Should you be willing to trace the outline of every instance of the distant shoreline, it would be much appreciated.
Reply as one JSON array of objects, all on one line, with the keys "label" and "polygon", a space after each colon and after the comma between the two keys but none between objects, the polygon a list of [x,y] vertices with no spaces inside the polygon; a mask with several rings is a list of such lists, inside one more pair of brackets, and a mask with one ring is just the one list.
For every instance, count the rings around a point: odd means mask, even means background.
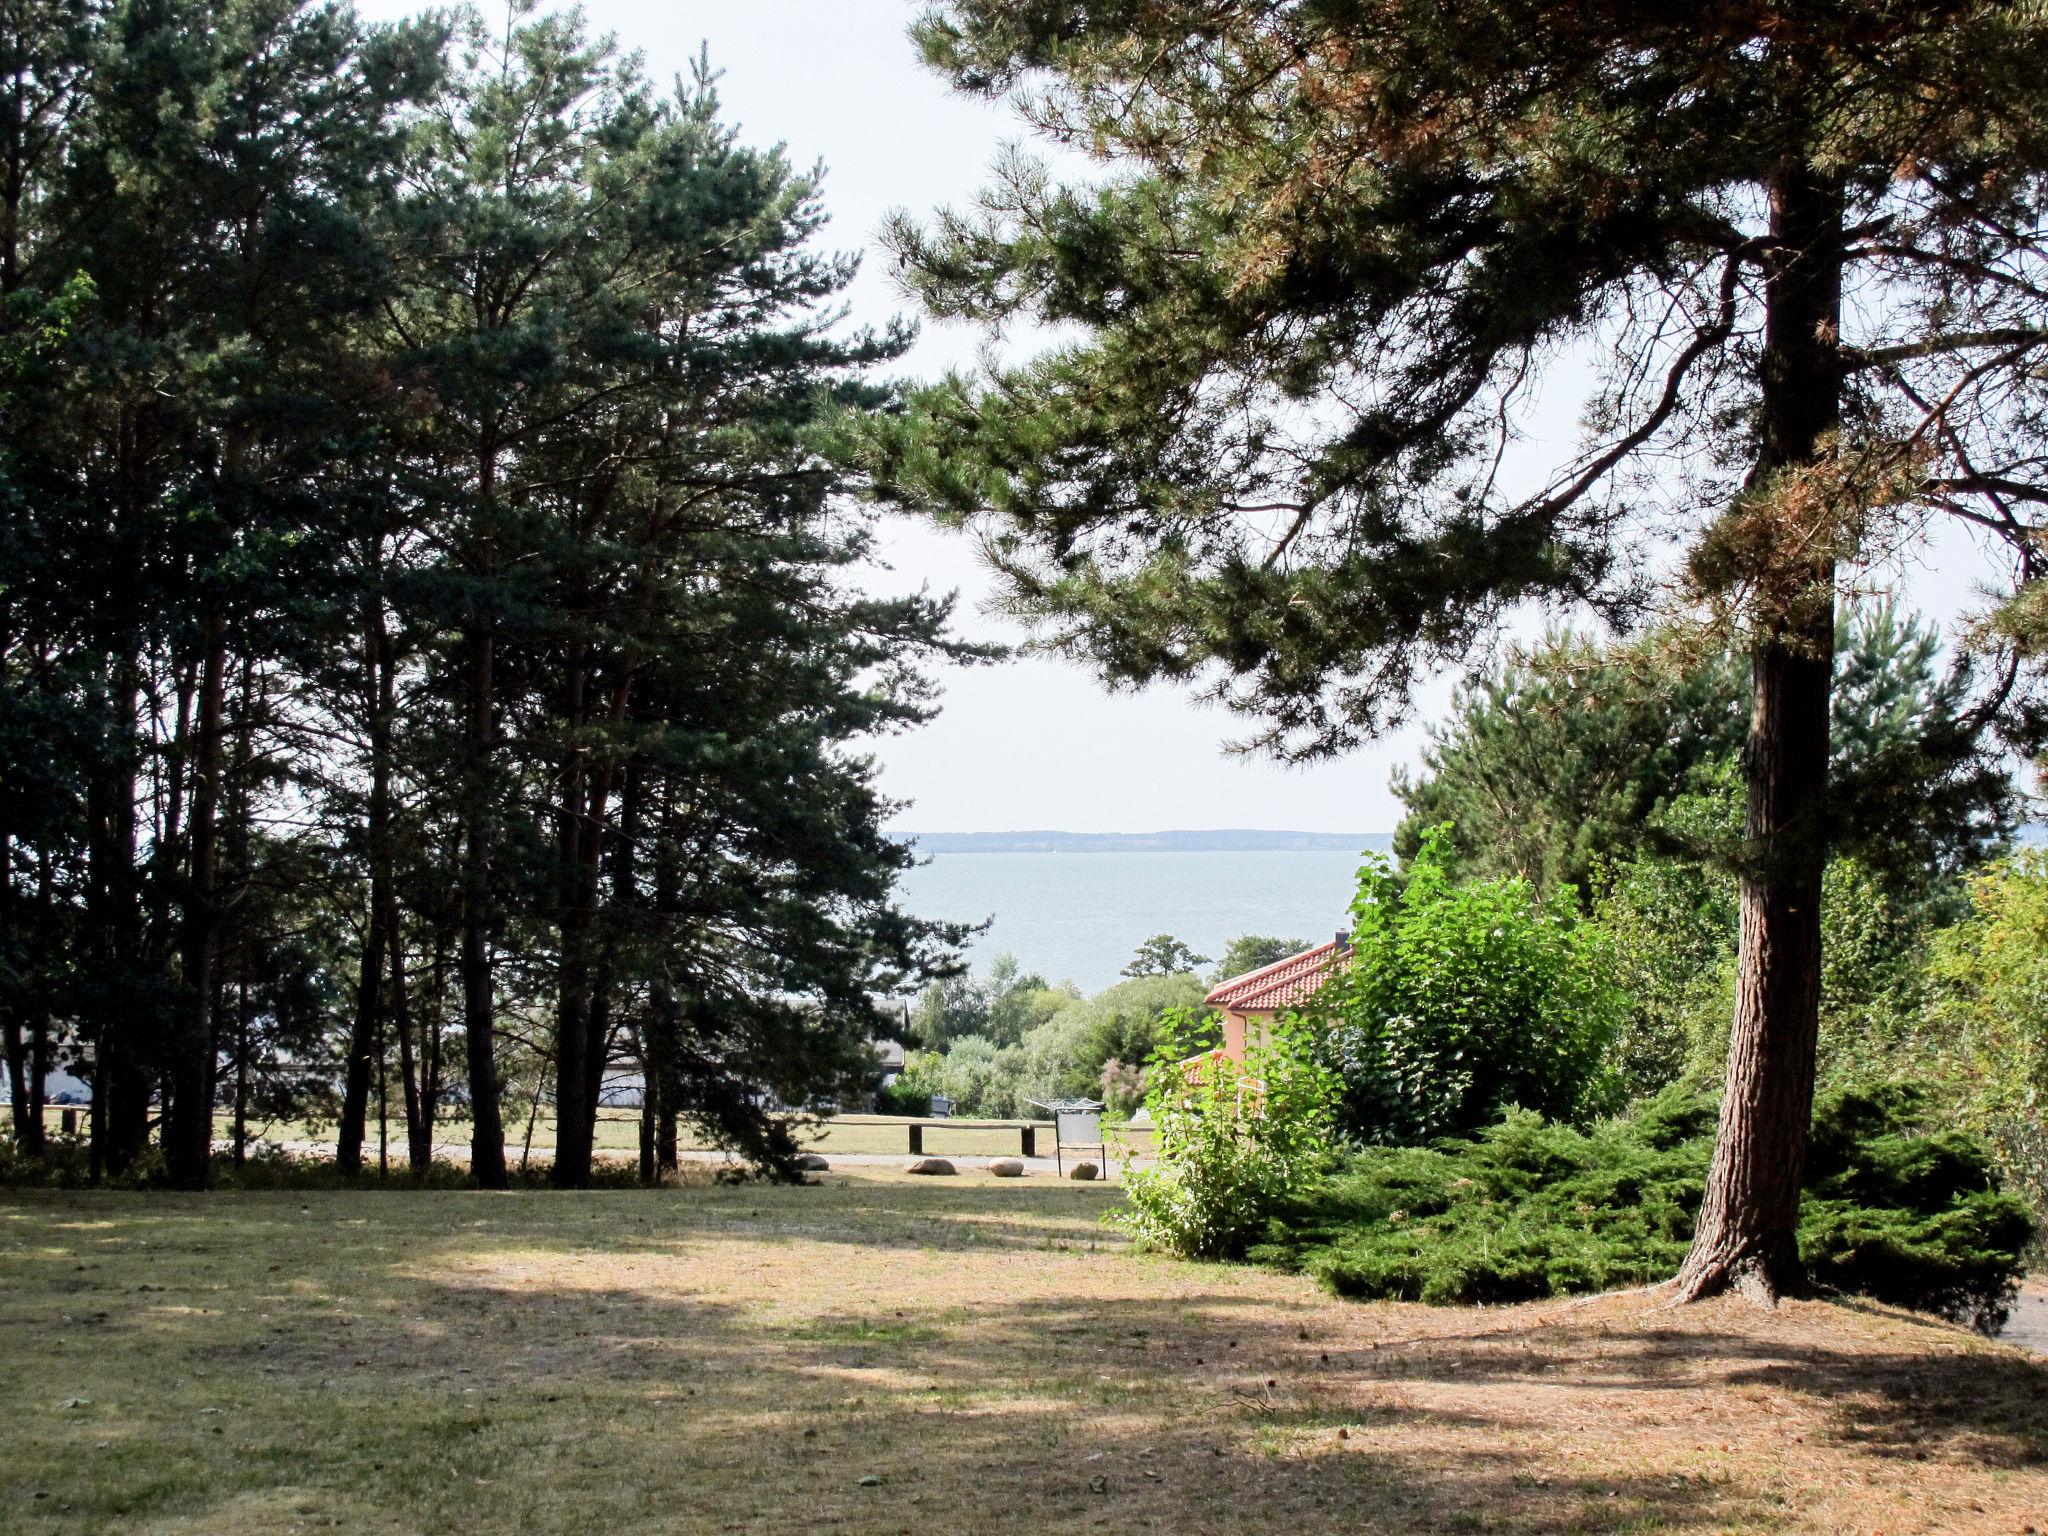
[{"label": "distant shoreline", "polygon": [[1166,831],[1147,833],[1079,833],[1050,830],[999,832],[899,833],[925,853],[1255,852],[1338,852],[1385,851],[1391,848],[1392,833],[1330,833],[1244,829]]}]

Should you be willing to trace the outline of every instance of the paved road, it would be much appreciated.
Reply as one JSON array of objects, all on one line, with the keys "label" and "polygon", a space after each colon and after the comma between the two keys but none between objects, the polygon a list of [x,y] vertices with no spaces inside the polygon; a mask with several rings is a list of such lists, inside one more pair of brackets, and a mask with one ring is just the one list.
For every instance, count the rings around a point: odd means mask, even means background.
[{"label": "paved road", "polygon": [[2037,1353],[2048,1355],[2048,1278],[2036,1277],[2023,1286],[2010,1316],[1999,1337],[2004,1341]]}]

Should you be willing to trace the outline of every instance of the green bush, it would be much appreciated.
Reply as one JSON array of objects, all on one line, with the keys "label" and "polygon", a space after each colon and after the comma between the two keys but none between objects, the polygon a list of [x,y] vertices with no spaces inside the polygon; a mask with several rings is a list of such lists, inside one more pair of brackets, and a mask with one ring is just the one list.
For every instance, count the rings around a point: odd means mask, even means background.
[{"label": "green bush", "polygon": [[1326,1060],[1344,1080],[1343,1129],[1363,1142],[1412,1145],[1442,1135],[1471,1134],[1514,1104],[1556,1119],[1576,1119],[1603,1106],[1603,1057],[1622,1016],[1625,1002],[1612,980],[1605,934],[1581,917],[1568,887],[1542,897],[1519,878],[1454,885],[1447,873],[1451,828],[1433,827],[1404,871],[1372,855],[1360,873],[1349,964],[1331,976],[1314,999]]},{"label": "green bush", "polygon": [[1974,1134],[1953,1129],[1925,1135],[1912,1131],[1925,1100],[1922,1089],[1903,1085],[1839,1089],[1828,1096],[1810,1142],[1800,1236],[1803,1255],[1815,1280],[1822,1285],[1993,1327],[2004,1318],[2036,1228],[2026,1203],[2002,1191],[1989,1148]]},{"label": "green bush", "polygon": [[1020,1100],[1100,1096],[1103,1092],[1102,1071],[1111,1060],[1140,1067],[1150,1060],[1159,1041],[1162,1019],[1175,1008],[1197,1008],[1206,989],[1198,978],[1187,974],[1127,979],[1088,999],[1071,999],[1051,1018],[1025,1035],[1017,1059],[1016,1094]]},{"label": "green bush", "polygon": [[897,1080],[878,1089],[875,1096],[877,1112],[884,1115],[923,1117],[930,1113],[931,1090],[902,1074]]},{"label": "green bush", "polygon": [[1338,1082],[1314,1057],[1307,1024],[1291,1018],[1278,1021],[1241,1065],[1215,1050],[1191,1072],[1186,1063],[1213,1035],[1209,1021],[1190,1009],[1178,1009],[1163,1019],[1160,1042],[1148,1070],[1146,1103],[1155,1131],[1156,1165],[1127,1174],[1128,1208],[1111,1217],[1149,1245],[1190,1257],[1230,1257],[1239,1254],[1291,1192],[1316,1179],[1327,1154]]},{"label": "green bush", "polygon": [[[1366,1150],[1278,1214],[1249,1258],[1311,1273],[1338,1294],[1450,1304],[1509,1302],[1651,1282],[1673,1274],[1690,1243],[1712,1146],[1717,1105],[1713,1099],[1674,1086],[1641,1105],[1635,1114],[1582,1131],[1515,1110],[1471,1140],[1442,1140],[1428,1147]],[[1995,1328],[2010,1305],[2033,1224],[2025,1204],[2002,1192],[1984,1147],[1967,1134],[1918,1132],[1921,1096],[1909,1087],[1831,1091],[1817,1106],[1800,1235],[1801,1254],[1818,1284]]]},{"label": "green bush", "polygon": [[1970,915],[1935,939],[1933,971],[1938,990],[1932,1018],[1937,1028],[1927,1067],[1951,1084],[1961,1124],[1984,1135],[1994,1146],[2002,1168],[2040,1213],[2048,1214],[2048,850],[2032,848],[1969,877]]}]

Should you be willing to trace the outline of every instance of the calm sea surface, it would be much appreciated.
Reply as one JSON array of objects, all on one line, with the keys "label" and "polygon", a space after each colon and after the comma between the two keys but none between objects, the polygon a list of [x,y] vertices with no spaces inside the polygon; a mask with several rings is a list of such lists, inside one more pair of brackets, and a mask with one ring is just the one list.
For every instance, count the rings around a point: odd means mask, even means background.
[{"label": "calm sea surface", "polygon": [[1250,932],[1320,942],[1345,926],[1360,856],[1349,852],[1304,851],[1198,852],[939,853],[901,879],[904,906],[917,916],[977,922],[993,918],[992,928],[973,941],[969,963],[979,973],[1001,952],[1014,953],[1023,967],[1056,982],[1069,979],[1088,994],[1110,986],[1144,938],[1169,932],[1201,953],[1215,958],[1232,938]]}]

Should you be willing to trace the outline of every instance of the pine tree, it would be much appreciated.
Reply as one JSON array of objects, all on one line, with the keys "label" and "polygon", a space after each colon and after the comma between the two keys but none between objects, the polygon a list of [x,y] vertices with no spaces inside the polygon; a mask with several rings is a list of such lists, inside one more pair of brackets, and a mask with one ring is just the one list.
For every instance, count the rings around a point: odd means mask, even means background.
[{"label": "pine tree", "polygon": [[486,1188],[507,1183],[495,1037],[494,937],[502,924],[495,868],[504,852],[514,768],[502,750],[501,648],[534,615],[531,586],[545,529],[534,486],[549,476],[542,434],[574,437],[595,427],[618,380],[602,363],[635,346],[595,280],[605,255],[597,171],[645,125],[651,107],[632,68],[584,37],[574,17],[547,17],[496,36],[473,11],[464,17],[462,67],[418,127],[394,235],[405,293],[389,313],[400,367],[434,403],[412,446],[423,519],[440,549],[440,601],[453,621],[454,641],[438,662],[442,684],[459,704],[461,975],[466,1062],[473,1130],[471,1170]]},{"label": "pine tree", "polygon": [[[1410,859],[1431,827],[1455,823],[1455,860],[1460,874],[1525,878],[1542,890],[1569,883],[1590,903],[1627,862],[1646,851],[1711,862],[1726,852],[1719,840],[1694,845],[1661,817],[1679,797],[1700,792],[1739,760],[1747,722],[1745,659],[1683,630],[1654,627],[1627,642],[1607,645],[1592,637],[1555,632],[1459,687],[1446,720],[1432,728],[1418,774],[1398,773],[1395,786],[1407,810],[1395,836],[1396,855]],[[1855,857],[1916,903],[1961,893],[1956,875],[1996,854],[2017,824],[2019,793],[2007,765],[1959,747],[1970,741],[1963,676],[1940,665],[1938,636],[1929,626],[1886,605],[1848,607],[1839,628],[1832,694],[1830,848]]]},{"label": "pine tree", "polygon": [[904,334],[840,328],[851,259],[819,250],[819,173],[740,145],[703,70],[666,97],[572,15],[362,27],[346,7],[285,0],[32,1],[0,44],[0,885],[0,1034],[20,1143],[37,1144],[42,1078],[60,1064],[91,1077],[93,1177],[141,1175],[153,1127],[175,1183],[205,1183],[222,1106],[239,1161],[272,1115],[333,1114],[340,1171],[361,1172],[373,1105],[403,1099],[408,1161],[424,1174],[441,1105],[467,1095],[477,1181],[508,1182],[501,1100],[555,1108],[555,1178],[585,1183],[606,1075],[638,1063],[649,1088],[649,1174],[669,1162],[685,1117],[777,1173],[794,1172],[795,1142],[777,1107],[831,1103],[865,1079],[878,998],[951,966],[961,929],[904,915],[893,882],[907,862],[862,743],[930,716],[929,659],[980,654],[949,640],[943,601],[864,597],[854,572],[873,555],[870,516],[851,502],[843,428],[891,399],[867,374],[902,351]]},{"label": "pine tree", "polygon": [[[1458,6],[1373,0],[1224,0],[1197,10],[1105,0],[954,0],[929,7],[915,29],[928,60],[962,90],[1017,98],[1033,125],[1103,173],[1079,186],[1016,158],[979,209],[893,230],[905,277],[934,314],[1000,324],[1023,316],[1064,328],[1039,360],[935,390],[875,445],[876,468],[903,496],[953,519],[981,519],[1017,609],[1116,683],[1190,678],[1257,721],[1252,743],[1292,757],[1338,750],[1401,719],[1415,682],[1465,660],[1518,604],[1634,616],[1657,584],[1657,544],[1682,539],[1690,596],[1741,633],[1751,668],[1740,988],[1717,1156],[1682,1295],[1734,1286],[1764,1297],[1801,1284],[1793,1234],[1814,1074],[1836,594],[1844,576],[1915,539],[1931,514],[1955,515],[2006,555],[2021,593],[2041,575],[2039,424],[2048,31],[2037,9],[1988,2],[1660,6],[1512,0]],[[1527,399],[1572,349],[1610,361],[1582,443],[1530,491],[1500,471]],[[1963,722],[2037,720],[2021,655],[2010,648]]]}]

